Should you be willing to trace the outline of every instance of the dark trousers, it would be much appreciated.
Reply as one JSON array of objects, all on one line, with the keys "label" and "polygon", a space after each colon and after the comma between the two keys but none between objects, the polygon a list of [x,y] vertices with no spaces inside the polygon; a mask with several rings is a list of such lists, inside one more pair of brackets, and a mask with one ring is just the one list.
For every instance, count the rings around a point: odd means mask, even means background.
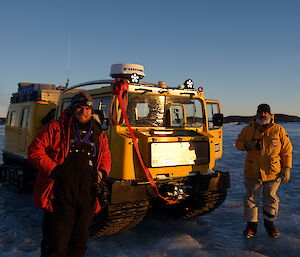
[{"label": "dark trousers", "polygon": [[89,235],[88,229],[94,214],[94,209],[84,210],[84,209],[76,211],[74,208],[70,207],[71,208],[56,211],[52,213],[50,212],[44,212],[43,229],[43,238],[41,250],[41,257],[83,257],[85,253],[86,249],[87,242]]},{"label": "dark trousers", "polygon": [[75,144],[73,150],[75,147],[81,151],[70,153],[64,163],[59,170],[54,187],[54,192],[55,198],[53,204],[54,212],[44,212],[43,229],[43,240],[41,246],[41,257],[83,257],[86,251],[89,234],[89,226],[93,218],[95,209],[95,198],[94,185],[96,180],[95,171],[88,157],[85,144]]}]

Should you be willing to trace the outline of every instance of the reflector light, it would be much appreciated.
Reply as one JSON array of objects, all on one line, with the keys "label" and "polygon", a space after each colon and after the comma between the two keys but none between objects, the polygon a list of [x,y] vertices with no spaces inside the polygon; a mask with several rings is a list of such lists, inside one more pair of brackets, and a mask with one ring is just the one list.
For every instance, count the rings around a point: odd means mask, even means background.
[{"label": "reflector light", "polygon": [[153,134],[158,135],[169,135],[173,134],[173,131],[153,131]]},{"label": "reflector light", "polygon": [[173,131],[169,130],[164,130],[160,131],[156,130],[150,130],[150,134],[153,136],[154,135],[172,135],[173,133]]},{"label": "reflector light", "polygon": [[203,87],[199,86],[201,87],[198,87],[198,92],[203,92],[204,88],[203,90]]}]

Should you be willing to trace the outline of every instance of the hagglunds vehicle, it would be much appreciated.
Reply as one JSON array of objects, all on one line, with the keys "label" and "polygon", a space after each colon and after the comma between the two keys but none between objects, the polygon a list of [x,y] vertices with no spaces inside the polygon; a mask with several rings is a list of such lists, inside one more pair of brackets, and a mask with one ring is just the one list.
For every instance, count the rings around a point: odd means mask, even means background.
[{"label": "hagglunds vehicle", "polygon": [[[60,96],[58,102],[40,98],[31,101],[11,102],[9,109],[6,124],[6,135],[5,148],[3,154],[4,163],[1,169],[1,177],[20,187],[26,187],[28,182],[32,184],[35,172],[26,162],[27,147],[43,124],[52,119],[58,119],[62,111],[69,106],[73,95],[80,90],[87,90],[94,100],[95,112],[108,136],[112,157],[112,169],[107,182],[109,186],[109,192],[108,204],[94,217],[90,230],[90,235],[95,237],[112,234],[127,230],[138,224],[146,214],[150,207],[161,213],[179,218],[187,219],[208,213],[222,204],[225,200],[229,183],[229,173],[216,170],[216,160],[222,157],[222,132],[223,116],[221,112],[219,101],[206,99],[202,87],[195,88],[192,80],[188,79],[181,85],[177,87],[168,87],[163,80],[156,83],[148,83],[140,81],[144,76],[144,66],[136,64],[116,64],[111,67],[111,80],[99,80],[81,83],[67,88],[52,89],[53,93],[58,91]],[[47,106],[43,112],[41,106]]]}]

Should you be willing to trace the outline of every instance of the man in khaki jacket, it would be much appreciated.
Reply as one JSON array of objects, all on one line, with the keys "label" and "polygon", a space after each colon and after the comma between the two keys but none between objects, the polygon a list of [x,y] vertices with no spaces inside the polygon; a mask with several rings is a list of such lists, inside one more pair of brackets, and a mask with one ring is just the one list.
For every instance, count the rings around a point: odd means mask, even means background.
[{"label": "man in khaki jacket", "polygon": [[246,238],[251,238],[255,236],[257,230],[258,214],[258,203],[260,191],[262,190],[263,196],[263,203],[264,225],[266,230],[270,237],[278,237],[280,232],[275,227],[273,222],[276,218],[278,212],[279,200],[276,194],[281,182],[288,182],[290,178],[290,170],[292,166],[292,145],[285,129],[281,126],[274,123],[274,117],[271,113],[270,106],[266,104],[262,104],[258,106],[257,113],[251,124],[243,128],[236,141],[236,149],[243,151],[247,151],[244,170],[245,180],[244,211],[244,216],[247,222],[247,226],[244,234]]}]

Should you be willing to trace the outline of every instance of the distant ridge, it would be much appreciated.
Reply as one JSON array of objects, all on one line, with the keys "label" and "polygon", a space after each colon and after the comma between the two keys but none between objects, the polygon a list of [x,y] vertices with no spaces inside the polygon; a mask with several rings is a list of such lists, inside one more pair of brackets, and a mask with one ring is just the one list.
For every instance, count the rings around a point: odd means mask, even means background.
[{"label": "distant ridge", "polygon": [[[224,123],[238,122],[239,123],[249,123],[253,117],[254,116],[239,116],[235,115],[237,116],[230,116],[224,117]],[[275,122],[300,122],[300,117],[291,115],[281,114],[275,114]]]},{"label": "distant ridge", "polygon": [[[224,123],[229,123],[233,122],[242,123],[249,123],[253,117],[254,116],[245,116],[231,115],[233,116],[228,116],[224,117]],[[296,116],[281,114],[275,114],[275,122],[300,122],[300,117]],[[6,124],[5,123],[5,118],[0,118],[0,125]]]}]

